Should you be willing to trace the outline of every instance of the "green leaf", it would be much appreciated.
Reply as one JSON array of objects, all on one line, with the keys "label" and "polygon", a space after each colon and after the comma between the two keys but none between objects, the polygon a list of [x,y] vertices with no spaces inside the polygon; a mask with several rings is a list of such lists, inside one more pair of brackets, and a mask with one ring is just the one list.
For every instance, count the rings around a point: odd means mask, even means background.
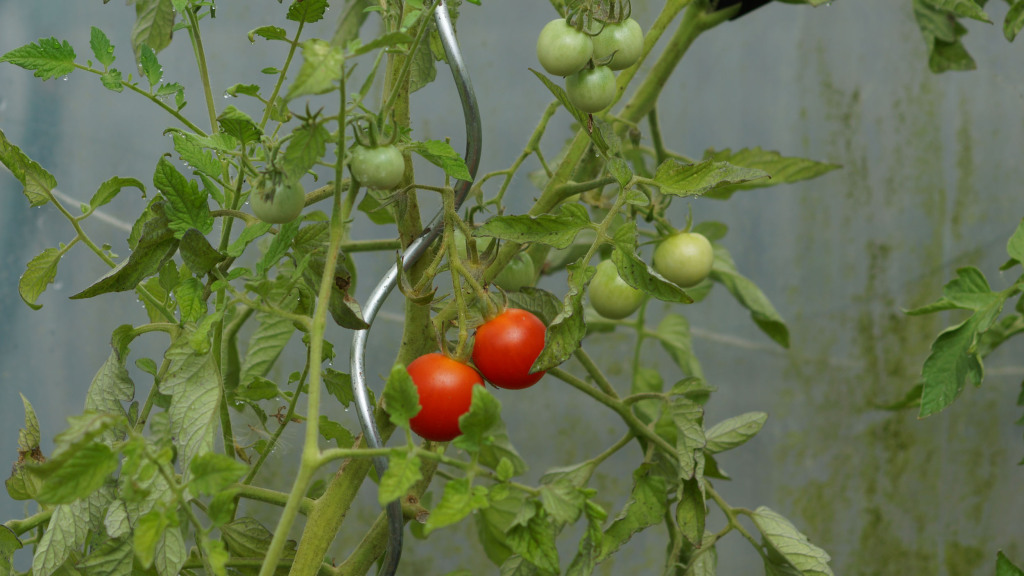
[{"label": "green leaf", "polygon": [[98,62],[106,68],[110,66],[115,60],[114,51],[114,47],[104,32],[97,27],[91,27],[90,42],[90,46]]},{"label": "green leaf", "polygon": [[30,202],[31,207],[43,206],[51,200],[51,190],[57,186],[57,181],[52,175],[27,156],[16,146],[8,140],[2,130],[0,130],[0,161],[5,165],[24,187],[23,192]]},{"label": "green leaf", "polygon": [[404,497],[417,482],[422,479],[421,467],[423,462],[416,456],[393,453],[389,459],[389,465],[381,479],[378,491],[378,502],[383,506],[390,502]]},{"label": "green leaf", "polygon": [[38,419],[36,414],[30,402],[23,394],[19,393],[22,401],[25,413],[25,427],[19,430],[18,437],[18,445],[19,453],[31,453],[39,450],[41,437]]},{"label": "green leaf", "polygon": [[750,311],[752,319],[759,328],[774,341],[784,348],[789,348],[789,334],[788,329],[771,303],[761,290],[750,280],[739,274],[732,259],[727,250],[717,244],[714,248],[715,255],[714,262],[710,277],[725,286],[738,302]]},{"label": "green leaf", "polygon": [[117,468],[119,462],[117,454],[107,445],[96,442],[77,447],[64,453],[61,458],[54,458],[39,467],[45,478],[42,486],[35,498],[38,502],[46,504],[67,504],[87,497],[102,486]]},{"label": "green leaf", "polygon": [[205,316],[207,312],[207,303],[203,298],[204,286],[196,277],[188,277],[177,285],[172,291],[177,301],[180,312],[180,319],[184,322],[197,322]]},{"label": "green leaf", "polygon": [[160,52],[170,44],[174,27],[175,12],[172,0],[135,0],[136,18],[131,33],[131,46],[137,58],[143,45],[149,46],[154,52]]},{"label": "green leaf", "polygon": [[111,416],[116,420],[115,425],[102,432],[100,439],[110,445],[123,438],[127,421],[127,417],[123,403],[131,401],[134,397],[134,384],[126,368],[127,351],[122,351],[115,349],[96,373],[90,385],[85,402],[85,411]]},{"label": "green leaf", "polygon": [[729,418],[708,429],[705,434],[707,439],[706,450],[712,453],[720,453],[742,445],[752,438],[760,431],[769,416],[763,412],[749,412],[744,414]]},{"label": "green leaf", "polygon": [[257,378],[266,376],[296,331],[292,320],[269,312],[260,311],[255,314],[258,326],[249,339],[244,360],[241,367],[241,375],[239,381],[243,386]]},{"label": "green leaf", "polygon": [[834,574],[828,564],[830,557],[825,551],[809,542],[805,535],[800,532],[784,517],[762,505],[750,516],[765,539],[766,545],[776,552],[804,576],[833,576]]},{"label": "green leaf", "polygon": [[[718,556],[716,547],[713,543],[710,548],[703,549],[699,551],[699,555],[692,561],[682,576],[715,576],[718,574],[717,565]],[[710,535],[705,534],[705,540]]]},{"label": "green leaf", "polygon": [[250,116],[233,106],[228,105],[221,113],[217,119],[218,124],[225,133],[235,139],[243,143],[254,142],[262,135],[262,131]]},{"label": "green leaf", "polygon": [[929,50],[929,68],[934,73],[940,73],[951,70],[971,70],[976,68],[976,64],[961,43],[960,38],[967,33],[967,29],[956,20],[951,13],[937,8],[926,0],[913,0],[913,4],[915,16]]},{"label": "green leaf", "polygon": [[959,308],[977,311],[991,306],[1000,296],[992,293],[988,283],[984,276],[977,268],[971,267],[957,268],[957,277],[946,284],[943,290],[944,299]]},{"label": "green leaf", "polygon": [[480,451],[488,443],[489,437],[496,429],[497,425],[501,422],[500,413],[500,403],[487,390],[484,386],[474,386],[472,390],[472,399],[469,411],[459,417],[459,427],[461,434],[452,442],[455,446],[472,454]]},{"label": "green leaf", "polygon": [[191,474],[189,481],[190,487],[200,494],[215,495],[243,477],[248,470],[247,466],[223,454],[210,452],[198,456],[190,462],[189,467]]},{"label": "green leaf", "polygon": [[763,170],[771,179],[762,179],[732,186],[721,187],[706,193],[705,197],[720,199],[727,199],[736,191],[777,185],[815,178],[842,167],[838,164],[824,163],[802,158],[783,156],[778,152],[755,147],[742,149],[735,152],[729,149],[717,151],[709,148],[704,155],[704,160],[724,162],[744,168]]},{"label": "green leaf", "polygon": [[294,239],[298,233],[300,224],[297,219],[282,226],[279,231],[274,237],[269,247],[266,252],[257,264],[257,273],[263,275],[288,253]]},{"label": "green leaf", "polygon": [[[297,74],[286,95],[286,100],[291,100],[299,96],[321,94],[331,91],[335,88],[335,83],[340,80],[344,71],[344,56],[341,48],[332,45],[321,39],[311,39],[302,43],[303,64]],[[301,4],[315,4],[318,0],[304,0]],[[325,1],[319,0],[322,4],[327,5]]]},{"label": "green leaf", "polygon": [[335,397],[344,407],[349,407],[354,400],[352,388],[352,380],[350,375],[328,368],[323,374],[323,380],[328,393]]},{"label": "green leaf", "polygon": [[295,0],[289,7],[286,17],[290,21],[309,23],[316,22],[323,18],[325,12],[328,6],[327,0]]},{"label": "green leaf", "polygon": [[507,497],[500,500],[491,500],[490,506],[479,511],[474,517],[478,538],[488,558],[497,566],[501,566],[513,553],[507,544],[506,534],[518,512],[525,506],[525,495],[517,491],[511,491]]},{"label": "green leaf", "polygon": [[569,476],[562,476],[553,482],[545,484],[541,487],[540,496],[542,506],[547,515],[559,523],[571,525],[579,518],[582,513],[585,502],[585,497]]},{"label": "green leaf", "polygon": [[[1007,252],[1010,257],[1018,262],[1024,264],[1024,220],[1023,218],[1014,233],[1008,241],[1007,246]],[[1024,6],[1024,0],[1014,6]],[[1024,7],[1021,11],[1024,12]]]},{"label": "green leaf", "polygon": [[684,316],[676,314],[669,314],[664,316],[655,330],[654,334],[679,368],[689,376],[703,378],[703,373],[699,362],[693,350],[692,340],[689,323]]},{"label": "green leaf", "polygon": [[276,398],[280,396],[281,392],[276,383],[262,377],[255,377],[249,380],[245,380],[235,391],[235,398],[238,399],[253,402],[257,402],[261,400],[268,400]]},{"label": "green leaf", "polygon": [[591,223],[585,208],[577,204],[563,204],[555,214],[545,214],[538,216],[521,215],[495,216],[474,231],[473,235],[477,237],[493,237],[518,243],[535,242],[561,249],[569,247],[579,231],[590,227]]},{"label": "green leaf", "polygon": [[439,168],[443,169],[445,173],[455,179],[466,181],[472,181],[472,177],[464,160],[447,142],[441,141],[412,142],[406,149],[418,154]]},{"label": "green leaf", "polygon": [[459,478],[446,483],[443,494],[441,499],[431,512],[424,529],[427,534],[439,528],[460,522],[475,509],[485,508],[488,504],[486,487],[480,486],[471,486],[469,478]]},{"label": "green leaf", "polygon": [[57,268],[62,256],[61,251],[55,248],[48,248],[33,258],[27,265],[25,273],[20,277],[18,287],[21,298],[28,306],[35,310],[42,308],[41,304],[36,304],[37,299],[54,280],[57,272]]},{"label": "green leaf", "polygon": [[19,430],[18,438],[18,460],[12,465],[11,474],[5,484],[9,495],[16,500],[23,500],[34,499],[39,490],[43,480],[38,469],[30,464],[44,463],[45,459],[39,446],[41,436],[38,419],[34,410],[29,401],[22,394],[21,396],[25,411],[25,427]]},{"label": "green leaf", "polygon": [[1003,29],[1004,35],[1008,41],[1013,42],[1016,36],[1024,27],[1024,2],[1017,0],[1011,6],[1005,17]]},{"label": "green leaf", "polygon": [[562,309],[562,304],[558,297],[546,290],[530,287],[523,287],[518,291],[506,293],[509,306],[527,310],[538,316],[546,325],[550,324]]},{"label": "green leaf", "polygon": [[676,438],[675,442],[680,469],[682,479],[699,478],[703,476],[704,462],[704,450],[706,446],[706,439],[703,427],[703,408],[698,404],[684,397],[677,397],[672,400],[670,407],[671,418],[676,428]]},{"label": "green leaf", "polygon": [[416,416],[421,409],[417,388],[403,365],[396,363],[393,367],[384,389],[384,402],[392,424],[408,430],[410,419]]},{"label": "green leaf", "polygon": [[525,462],[511,443],[504,422],[498,417],[490,423],[486,438],[479,453],[479,463],[496,471],[503,465],[511,465],[511,476],[517,476],[527,472],[527,466]]},{"label": "green leaf", "polygon": [[93,210],[108,203],[125,187],[132,187],[136,188],[142,192],[142,197],[145,198],[145,185],[137,179],[131,178],[114,177],[101,184],[99,188],[90,200],[90,205]]},{"label": "green leaf", "polygon": [[1002,551],[997,551],[996,576],[1024,576],[1024,570],[1022,570],[1013,564]]},{"label": "green leaf", "polygon": [[103,516],[113,499],[113,490],[103,487],[86,499],[78,500],[69,504],[59,505],[55,508],[45,531],[39,541],[37,551],[32,560],[32,574],[36,576],[50,576],[58,570],[72,554],[82,549],[89,537],[103,530]]},{"label": "green leaf", "polygon": [[991,23],[990,19],[975,0],[924,0],[929,4],[940,10],[949,12],[958,17],[965,17],[977,20],[982,22]]},{"label": "green leaf", "polygon": [[153,178],[154,186],[161,191],[167,200],[165,207],[165,213],[168,219],[168,227],[174,231],[175,238],[180,238],[191,228],[196,228],[204,235],[212,232],[214,220],[209,208],[207,195],[199,189],[195,182],[187,180],[177,170],[164,156],[159,161]]},{"label": "green leaf", "polygon": [[108,89],[119,93],[123,91],[124,88],[123,83],[122,74],[119,70],[111,69],[101,75],[101,82],[104,87]]},{"label": "green leaf", "polygon": [[979,386],[984,376],[983,364],[976,348],[980,335],[987,330],[1002,309],[1002,300],[998,300],[989,310],[977,312],[960,324],[946,329],[936,338],[931,347],[931,352],[925,361],[922,371],[923,385],[919,417],[925,417],[937,413],[952,403],[963,390],[966,381]]},{"label": "green leaf", "polygon": [[298,180],[320,160],[326,154],[326,144],[330,139],[330,134],[320,123],[304,123],[292,132],[292,136],[284,153],[285,171],[292,180]]},{"label": "green leaf", "polygon": [[272,224],[261,221],[247,225],[237,239],[229,245],[226,252],[229,256],[238,258],[242,254],[247,246],[254,240],[263,236],[272,228]]},{"label": "green leaf", "polygon": [[699,550],[702,546],[705,529],[706,514],[707,510],[705,500],[700,481],[696,479],[688,479],[682,485],[682,495],[677,505],[676,514],[676,520],[681,532],[694,548]]},{"label": "green leaf", "polygon": [[592,116],[583,113],[574,106],[569,99],[564,89],[553,82],[545,75],[531,68],[530,70],[548,89],[559,101],[565,109],[571,113],[580,126],[592,127],[592,130],[587,130],[587,133],[594,145],[602,152],[608,152],[610,148],[608,143],[605,139],[599,125],[592,121]]},{"label": "green leaf", "polygon": [[255,37],[258,36],[268,40],[287,40],[287,32],[283,27],[269,26],[262,26],[252,30],[248,34],[248,38],[250,42],[255,42]]},{"label": "green leaf", "polygon": [[203,276],[210,272],[215,266],[227,258],[212,247],[204,235],[198,229],[190,228],[182,236],[179,248],[183,261],[196,276]]},{"label": "green leaf", "polygon": [[140,66],[149,84],[151,89],[159,83],[163,76],[163,70],[153,49],[143,43],[139,48],[140,53],[139,58],[140,62]]},{"label": "green leaf", "polygon": [[220,177],[222,169],[221,164],[212,153],[202,146],[197,138],[190,134],[175,132],[172,136],[175,151],[179,154],[180,159],[196,170],[214,177]]},{"label": "green leaf", "polygon": [[43,38],[36,43],[26,45],[8,52],[0,57],[0,62],[8,62],[25,69],[35,71],[34,76],[46,80],[64,76],[74,71],[75,51],[66,40],[62,42],[52,37],[48,39]]},{"label": "green leaf", "polygon": [[531,368],[532,372],[544,370],[559,365],[567,359],[578,349],[586,331],[582,302],[584,294],[584,288],[594,275],[595,268],[589,266],[581,259],[567,266],[569,273],[569,289],[564,298],[562,310],[548,326],[545,337],[545,347]]},{"label": "green leaf", "polygon": [[644,529],[664,521],[664,515],[667,509],[666,493],[667,489],[665,478],[653,473],[651,465],[645,464],[633,472],[634,483],[630,498],[621,511],[604,533],[598,562],[608,558],[636,534]]},{"label": "green leaf", "polygon": [[23,548],[23,545],[16,535],[10,528],[3,526],[0,530],[0,574],[6,576],[14,574],[13,563],[13,556],[16,550]]},{"label": "green leaf", "polygon": [[678,196],[700,196],[718,188],[770,177],[768,173],[761,169],[740,167],[726,162],[707,160],[694,164],[681,164],[673,160],[666,160],[657,168],[653,181],[654,185],[658,186],[663,194]]},{"label": "green leaf", "polygon": [[532,516],[526,525],[513,525],[508,532],[506,541],[510,549],[541,570],[556,574],[560,573],[558,552],[555,545],[556,531],[555,527],[545,515],[539,514]]},{"label": "green leaf", "polygon": [[[272,539],[272,533],[254,519],[250,517],[243,517],[221,527],[223,537],[228,549],[233,556],[244,557],[264,557]],[[286,545],[282,555],[284,559],[294,558],[295,552],[295,544],[293,540]]]},{"label": "green leaf", "polygon": [[[393,48],[412,43],[414,38],[403,32],[389,32],[377,37],[365,44],[360,44],[354,50],[350,45],[349,49],[352,50],[350,55],[354,57],[383,48]],[[334,45],[338,44],[332,41]]]},{"label": "green leaf", "polygon": [[634,288],[639,289],[663,301],[690,303],[694,300],[681,288],[673,283],[666,280],[656,272],[636,253],[637,235],[635,222],[629,222],[615,230],[614,241],[616,248],[612,253],[611,260],[615,265],[619,275],[627,284]]},{"label": "green leaf", "polygon": [[165,358],[170,362],[166,376],[159,384],[159,392],[171,397],[169,411],[171,430],[174,436],[180,465],[186,468],[194,458],[213,449],[215,432],[219,423],[220,375],[212,353],[197,353],[190,343],[190,333],[186,331],[175,339],[165,353]]}]

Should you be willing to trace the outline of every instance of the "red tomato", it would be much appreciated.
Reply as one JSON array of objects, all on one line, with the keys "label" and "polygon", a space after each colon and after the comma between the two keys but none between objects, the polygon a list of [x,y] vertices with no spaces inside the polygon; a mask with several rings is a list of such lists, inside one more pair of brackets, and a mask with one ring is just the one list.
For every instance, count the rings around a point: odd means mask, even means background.
[{"label": "red tomato", "polygon": [[421,410],[410,422],[411,429],[425,439],[435,441],[449,441],[461,434],[458,421],[461,416],[469,411],[471,403],[473,386],[478,385],[483,386],[483,381],[479,373],[471,367],[438,353],[430,353],[416,359],[407,366],[407,370],[418,390]]},{"label": "red tomato", "polygon": [[510,308],[482,325],[477,329],[472,357],[473,361],[484,378],[499,388],[512,389],[522,389],[532,386],[544,375],[543,371],[530,374],[530,369],[544,347],[546,327],[542,321],[530,312],[520,309]]}]

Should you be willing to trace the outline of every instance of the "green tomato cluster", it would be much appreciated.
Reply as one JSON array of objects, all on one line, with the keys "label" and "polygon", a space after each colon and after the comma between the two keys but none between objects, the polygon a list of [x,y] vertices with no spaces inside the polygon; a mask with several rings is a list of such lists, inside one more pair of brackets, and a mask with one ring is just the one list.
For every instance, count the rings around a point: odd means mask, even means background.
[{"label": "green tomato cluster", "polygon": [[[668,280],[684,288],[697,285],[709,276],[714,260],[713,248],[709,240],[698,232],[681,232],[668,237],[659,244],[654,253],[653,264],[655,271]],[[609,319],[623,319],[634,313],[643,302],[646,296],[642,291],[631,286],[620,277],[614,263],[608,259],[598,264],[596,272],[588,287],[588,294],[591,305],[602,316]]]},{"label": "green tomato cluster", "polygon": [[543,68],[550,74],[566,77],[566,94],[572,104],[581,111],[588,113],[597,113],[608,107],[615,98],[617,89],[613,71],[628,68],[637,62],[643,54],[643,32],[639,24],[631,17],[622,21],[604,24],[598,32],[592,35],[577,29],[564,19],[557,19],[550,22],[540,31],[537,43],[537,57]]}]

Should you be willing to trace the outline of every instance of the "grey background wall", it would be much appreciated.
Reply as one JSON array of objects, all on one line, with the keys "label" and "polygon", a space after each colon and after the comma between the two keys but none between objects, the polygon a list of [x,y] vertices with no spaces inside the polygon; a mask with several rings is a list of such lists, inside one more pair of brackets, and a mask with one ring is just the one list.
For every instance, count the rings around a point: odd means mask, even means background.
[{"label": "grey background wall", "polygon": [[[844,169],[808,183],[740,194],[731,202],[691,201],[695,218],[725,221],[731,232],[724,241],[742,271],[758,282],[791,326],[792,349],[782,351],[756,330],[745,312],[720,288],[700,305],[685,309],[708,380],[720,389],[708,407],[709,424],[748,410],[765,410],[772,416],[758,439],[720,461],[736,480],[718,486],[733,505],[767,505],[785,514],[833,555],[836,574],[991,574],[996,549],[1023,558],[1024,472],[1016,465],[1024,451],[1015,400],[1024,371],[1021,340],[1010,344],[987,361],[986,383],[938,416],[919,422],[912,413],[887,413],[875,407],[898,398],[915,383],[932,338],[954,317],[908,318],[900,311],[935,299],[957,266],[977,263],[999,289],[1015,278],[998,273],[1005,241],[1024,214],[1021,198],[1024,78],[1020,45],[1006,43],[998,26],[970,23],[966,43],[980,70],[933,76],[909,1],[843,0],[821,9],[774,4],[700,37],[667,87],[660,111],[668,146],[695,156],[707,148],[758,146],[844,165]],[[29,209],[13,177],[0,177],[0,451],[13,463],[22,416],[21,391],[38,410],[45,438],[51,438],[80,407],[92,375],[109,352],[106,340],[117,323],[145,321],[134,296],[105,296],[85,303],[65,299],[106,271],[104,266],[79,248],[66,258],[39,311],[30,311],[17,296],[17,281],[27,261],[56,239],[71,240],[70,228],[52,208]],[[86,201],[99,183],[116,174],[151,182],[156,158],[172,148],[158,135],[172,120],[130,93],[111,98],[95,79],[81,72],[44,84],[14,66],[0,66],[0,129],[57,177],[62,193]],[[483,7],[464,6],[458,29],[486,120],[483,171],[505,168],[522,147],[550,96],[531,74],[535,33],[553,14],[545,1],[485,0]],[[588,457],[622,433],[611,414],[545,378],[529,399],[499,394],[512,439],[529,461],[534,479],[548,467]],[[0,1],[0,52],[49,36],[69,40],[86,59],[90,24],[103,28],[118,47],[120,69],[131,69],[127,40],[134,11],[117,3]],[[206,26],[215,92],[255,77],[268,58],[284,59],[273,43],[248,44],[246,31],[275,21],[283,7],[269,2],[220,2],[217,19]],[[437,533],[428,544],[411,539],[401,574],[440,574],[458,568],[492,574],[468,525]],[[461,117],[445,70],[437,83],[415,96],[416,138],[452,138],[457,150],[463,147]],[[599,574],[656,574],[665,539],[654,530],[598,570]],[[105,209],[110,221],[89,220],[88,231],[127,255],[125,226],[145,201],[128,192]],[[198,117],[202,102],[187,44],[178,42],[160,56],[169,78],[188,84],[189,111]],[[372,338],[371,373],[384,373],[393,359],[399,304],[395,297]],[[734,537],[720,548],[720,574],[759,573],[757,555]],[[598,488],[622,497],[635,454],[624,454],[595,479]],[[623,336],[599,335],[591,343],[625,387]],[[390,261],[379,256],[360,257],[360,298]],[[266,479],[282,481],[297,455],[286,446],[277,452]],[[568,133],[567,115],[561,113],[543,147],[551,157]],[[635,16],[646,26],[653,20],[659,1],[633,0]],[[536,191],[521,177],[514,186],[517,208],[526,207]],[[377,515],[372,493],[367,491],[352,524]],[[132,355],[157,357],[162,340],[137,341]],[[24,514],[23,504],[0,498],[0,518]],[[353,528],[341,535],[334,552],[341,558],[359,532]],[[344,331],[330,332],[346,364]],[[988,3],[993,20],[1001,23],[1005,4]],[[667,358],[652,350],[651,359],[673,374]],[[136,373],[140,396],[148,387],[147,379]],[[565,282],[554,278],[545,286],[559,292]],[[385,231],[367,228],[356,233],[383,236]]]}]

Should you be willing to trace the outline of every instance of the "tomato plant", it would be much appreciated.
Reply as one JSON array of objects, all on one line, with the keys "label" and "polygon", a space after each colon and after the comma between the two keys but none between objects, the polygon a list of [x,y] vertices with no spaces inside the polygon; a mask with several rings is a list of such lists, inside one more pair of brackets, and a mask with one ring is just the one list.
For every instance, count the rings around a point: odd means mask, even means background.
[{"label": "tomato plant", "polygon": [[593,38],[593,57],[595,61],[601,61],[606,58],[612,57],[606,66],[612,70],[620,70],[630,67],[638,61],[643,53],[643,32],[639,23],[631,17],[619,22],[607,23]]},{"label": "tomato plant", "polygon": [[438,353],[431,353],[418,358],[407,366],[407,370],[415,385],[419,396],[420,411],[409,422],[411,429],[425,439],[436,441],[449,441],[460,435],[459,418],[469,411],[472,398],[472,386],[483,386],[483,381],[479,373],[469,366]]},{"label": "tomato plant", "polygon": [[691,287],[703,281],[710,273],[714,260],[713,247],[706,237],[696,232],[685,232],[675,234],[661,241],[654,253],[654,267],[661,275],[680,286],[685,287]]},{"label": "tomato plant", "polygon": [[477,328],[472,355],[473,361],[483,377],[489,382],[500,388],[513,389],[523,389],[532,386],[544,376],[544,371],[531,372],[531,368],[544,347],[546,328],[543,322],[529,311],[513,308],[509,308],[483,324]]},{"label": "tomato plant", "polygon": [[616,94],[615,76],[607,66],[597,66],[592,68],[582,70],[566,78],[566,92],[569,99],[575,107],[584,112],[591,113],[597,113],[608,107],[614,99]]},{"label": "tomato plant", "polygon": [[251,199],[251,204],[253,212],[256,216],[265,222],[278,224],[290,222],[296,218],[302,211],[305,205],[305,194],[300,184],[292,182],[284,182],[277,186],[258,186],[253,189]]},{"label": "tomato plant", "polygon": [[393,144],[374,147],[357,146],[353,148],[350,169],[353,175],[360,183],[372,188],[385,190],[392,189],[400,183],[405,173],[405,161],[400,151]]},{"label": "tomato plant", "polygon": [[538,59],[542,66],[548,73],[558,76],[568,76],[582,69],[592,57],[594,49],[594,45],[590,37],[582,31],[576,29],[563,18],[559,18],[551,21],[543,27],[538,36],[536,48]]},{"label": "tomato plant", "polygon": [[606,260],[598,264],[595,275],[588,287],[588,294],[590,303],[599,314],[610,319],[622,319],[632,314],[638,309],[645,299],[645,293],[628,285],[619,275],[613,262]]}]

